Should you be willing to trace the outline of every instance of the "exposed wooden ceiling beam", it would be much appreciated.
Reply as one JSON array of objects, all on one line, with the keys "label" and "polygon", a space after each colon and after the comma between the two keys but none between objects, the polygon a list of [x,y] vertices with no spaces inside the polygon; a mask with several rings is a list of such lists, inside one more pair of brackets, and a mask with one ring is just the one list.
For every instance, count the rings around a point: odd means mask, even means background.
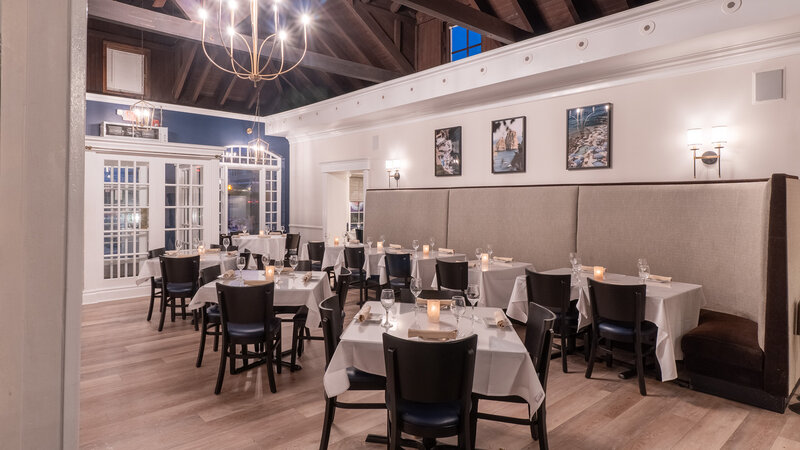
[{"label": "exposed wooden ceiling beam", "polygon": [[[158,33],[196,41],[200,41],[202,24],[189,21],[110,0],[89,0],[89,15],[109,22],[122,24]],[[399,73],[375,67],[344,60],[313,52],[307,52],[301,62],[301,66],[355,78],[376,82],[382,82],[398,77]],[[289,46],[283,46],[286,64],[293,64],[299,60],[302,55],[302,49]],[[237,50],[247,51],[245,45],[236,40],[235,46]],[[219,45],[211,41],[206,44]]]},{"label": "exposed wooden ceiling beam", "polygon": [[409,24],[416,24],[416,19],[408,14],[400,12],[394,12],[371,3],[362,3],[361,6],[368,10],[377,16],[382,16],[388,20],[400,20]]},{"label": "exposed wooden ceiling beam", "polygon": [[166,2],[166,0],[154,0],[153,3],[153,7],[156,8],[160,8],[164,6]]},{"label": "exposed wooden ceiling beam", "polygon": [[197,79],[196,85],[195,85],[190,97],[191,103],[196,103],[199,97],[206,80],[213,66],[210,61],[206,61],[202,71],[200,75]]},{"label": "exposed wooden ceiling beam", "polygon": [[[253,106],[259,97],[262,90],[267,83],[266,81],[261,81],[255,89],[249,100],[247,104],[247,109],[249,110],[253,108]],[[274,83],[277,84],[277,80],[275,80]]]},{"label": "exposed wooden ceiling beam", "polygon": [[175,0],[176,4],[186,17],[188,17],[193,21],[199,21],[199,11],[202,6],[202,0]]},{"label": "exposed wooden ceiling beam", "polygon": [[342,1],[347,7],[370,31],[373,37],[378,41],[380,45],[391,57],[393,62],[398,69],[405,73],[409,73],[414,72],[414,67],[386,33],[380,25],[364,6],[359,2],[353,3],[352,0],[344,0]]},{"label": "exposed wooden ceiling beam", "polygon": [[[337,50],[338,46],[336,48],[331,44],[335,44],[332,40],[324,39],[319,41],[321,46],[331,55],[337,57],[341,56],[340,52]],[[362,87],[356,79],[348,77],[342,77],[343,81],[351,86],[351,90],[359,89]],[[325,73],[324,71],[319,73]]]},{"label": "exposed wooden ceiling beam", "polygon": [[535,35],[540,35],[551,31],[544,19],[541,11],[535,1],[536,0],[511,0],[512,6],[515,10],[528,24]]},{"label": "exposed wooden ceiling beam", "polygon": [[596,19],[602,17],[602,13],[596,5],[593,0],[564,0],[566,5],[576,24],[579,23]]},{"label": "exposed wooden ceiling beam", "polygon": [[229,75],[228,77],[223,77],[221,83],[217,100],[218,106],[224,106],[228,99],[235,86],[237,81],[239,78],[233,75]]},{"label": "exposed wooden ceiling beam", "polygon": [[184,57],[177,71],[176,77],[172,92],[173,101],[177,101],[179,99],[182,92],[191,67],[199,46],[197,43],[192,42],[185,46],[184,47]]},{"label": "exposed wooden ceiling beam", "polygon": [[396,0],[396,2],[449,23],[458,25],[482,34],[492,39],[508,44],[529,38],[533,36],[530,32],[519,28],[495,17],[453,0]]}]

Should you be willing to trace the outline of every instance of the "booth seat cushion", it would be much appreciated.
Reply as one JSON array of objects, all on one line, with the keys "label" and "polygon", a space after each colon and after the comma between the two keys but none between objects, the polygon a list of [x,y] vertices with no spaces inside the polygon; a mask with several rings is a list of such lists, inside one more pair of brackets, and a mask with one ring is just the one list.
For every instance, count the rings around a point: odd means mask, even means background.
[{"label": "booth seat cushion", "polygon": [[722,379],[741,385],[760,388],[763,384],[763,374],[764,352],[758,345],[757,325],[754,321],[730,314],[707,310],[701,310],[698,326],[683,336],[681,344],[687,369],[691,372]]}]

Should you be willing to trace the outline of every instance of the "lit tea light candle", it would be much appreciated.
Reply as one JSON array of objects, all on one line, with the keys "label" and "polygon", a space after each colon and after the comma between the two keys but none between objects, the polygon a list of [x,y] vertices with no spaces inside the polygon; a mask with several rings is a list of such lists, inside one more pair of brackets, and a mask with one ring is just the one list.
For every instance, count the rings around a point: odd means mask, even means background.
[{"label": "lit tea light candle", "polygon": [[273,282],[274,280],[275,269],[274,266],[265,266],[265,278],[267,282]]},{"label": "lit tea light candle", "polygon": [[199,255],[201,255],[205,254],[205,250],[204,245],[198,245],[197,250]]},{"label": "lit tea light candle", "polygon": [[259,230],[259,236],[264,236],[265,232],[264,234],[264,230]]},{"label": "lit tea light candle", "polygon": [[435,323],[439,322],[440,314],[440,300],[427,300],[427,313],[429,321]]},{"label": "lit tea light candle", "polygon": [[426,244],[422,246],[422,252],[424,257],[428,257],[430,254],[430,246]]},{"label": "lit tea light candle", "polygon": [[605,268],[601,266],[594,266],[594,279],[599,281],[603,281],[604,280]]},{"label": "lit tea light candle", "polygon": [[382,252],[383,250],[383,243],[382,241],[378,241],[376,245],[376,248],[378,252]]},{"label": "lit tea light candle", "polygon": [[334,246],[338,246],[339,244],[339,239],[338,237],[334,237]]},{"label": "lit tea light candle", "polygon": [[480,259],[482,271],[483,270],[488,270],[489,262],[489,257],[488,253],[481,253],[481,261]]}]

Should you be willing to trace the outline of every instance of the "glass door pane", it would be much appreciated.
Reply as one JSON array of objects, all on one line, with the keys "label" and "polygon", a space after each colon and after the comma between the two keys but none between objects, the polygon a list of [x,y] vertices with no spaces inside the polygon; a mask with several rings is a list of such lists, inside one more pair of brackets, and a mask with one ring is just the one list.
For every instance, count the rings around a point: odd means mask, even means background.
[{"label": "glass door pane", "polygon": [[259,204],[260,182],[260,171],[257,169],[240,169],[228,168],[228,199],[227,203],[228,207],[228,228],[229,232],[243,231],[245,228],[252,233],[258,233],[259,227]]}]

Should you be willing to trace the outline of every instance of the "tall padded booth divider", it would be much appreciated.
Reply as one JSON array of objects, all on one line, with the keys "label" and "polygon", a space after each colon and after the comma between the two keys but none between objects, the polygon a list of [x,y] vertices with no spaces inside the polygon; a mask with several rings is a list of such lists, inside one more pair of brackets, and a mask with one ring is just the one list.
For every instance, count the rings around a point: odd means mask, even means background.
[{"label": "tall padded booth divider", "polygon": [[437,247],[444,247],[447,240],[448,203],[449,191],[445,189],[424,189],[420,190],[371,190],[367,191],[365,203],[365,221],[364,238],[372,237],[376,242],[381,235],[385,235],[387,247],[390,243],[402,245],[406,248],[410,248],[414,239],[420,240],[422,245],[432,236],[435,240]]},{"label": "tall padded booth divider", "polygon": [[539,271],[568,266],[569,253],[575,250],[575,245],[577,186],[536,187],[474,188],[451,189],[450,196],[447,246],[461,252],[467,252],[468,257],[474,258],[474,248],[479,247],[483,248],[487,243],[493,245],[493,256],[512,256],[517,260],[531,263]]}]

